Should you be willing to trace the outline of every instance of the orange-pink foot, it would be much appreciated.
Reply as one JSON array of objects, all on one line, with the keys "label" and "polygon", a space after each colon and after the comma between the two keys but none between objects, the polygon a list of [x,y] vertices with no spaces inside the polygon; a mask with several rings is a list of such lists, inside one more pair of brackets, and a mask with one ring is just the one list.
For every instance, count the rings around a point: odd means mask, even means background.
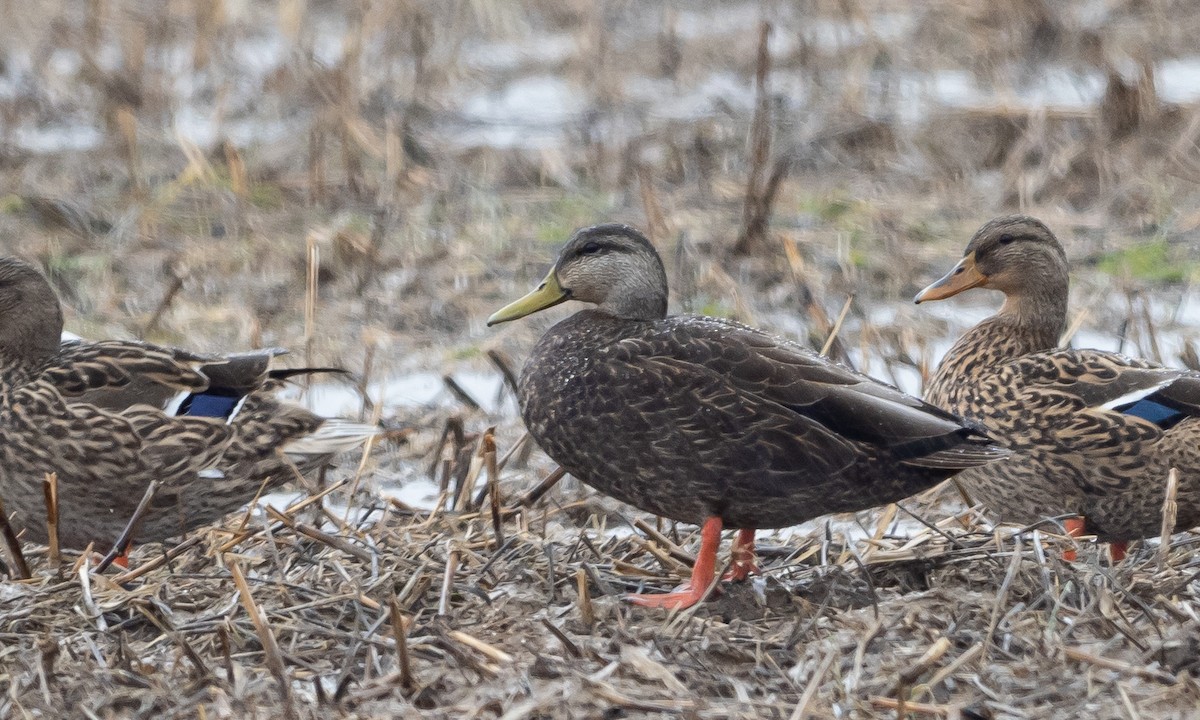
[{"label": "orange-pink foot", "polygon": [[[1063,521],[1064,528],[1070,537],[1076,538],[1086,534],[1086,526],[1085,519],[1081,516],[1070,518]],[[1072,548],[1064,551],[1062,555],[1064,561],[1075,562],[1077,558],[1077,552]]]},{"label": "orange-pink foot", "polygon": [[723,575],[722,580],[726,581],[739,582],[746,580],[750,575],[759,573],[760,571],[755,561],[755,529],[740,529],[734,542],[731,553],[732,558],[730,570]]},{"label": "orange-pink foot", "polygon": [[701,546],[693,567],[691,579],[672,592],[663,594],[630,594],[625,596],[629,602],[645,607],[659,607],[669,609],[681,609],[691,607],[700,601],[708,590],[709,586],[716,582],[716,555],[720,542],[722,523],[720,517],[710,517],[703,524],[701,534]]},{"label": "orange-pink foot", "polygon": [[1119,563],[1126,557],[1128,544],[1125,542],[1114,542],[1110,544],[1109,550],[1112,563]]},{"label": "orange-pink foot", "polygon": [[707,590],[706,586],[696,586],[690,581],[681,585],[674,591],[668,593],[654,594],[650,593],[640,594],[627,594],[626,599],[631,603],[644,607],[671,609],[686,609],[698,603],[704,596]]}]

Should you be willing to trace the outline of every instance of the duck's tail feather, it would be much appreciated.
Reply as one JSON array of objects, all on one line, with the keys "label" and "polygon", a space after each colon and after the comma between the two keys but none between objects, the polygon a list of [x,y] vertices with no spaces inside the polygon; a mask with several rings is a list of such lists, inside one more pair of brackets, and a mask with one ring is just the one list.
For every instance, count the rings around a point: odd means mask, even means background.
[{"label": "duck's tail feather", "polygon": [[286,380],[293,377],[314,374],[334,374],[347,375],[351,373],[347,370],[342,368],[332,367],[302,367],[300,368],[285,368],[270,370],[268,373],[268,377],[273,380]]},{"label": "duck's tail feather", "polygon": [[348,451],[360,446],[370,438],[383,434],[384,429],[376,425],[335,418],[328,418],[312,433],[290,440],[282,449],[289,455],[303,457],[307,456],[330,455]]}]

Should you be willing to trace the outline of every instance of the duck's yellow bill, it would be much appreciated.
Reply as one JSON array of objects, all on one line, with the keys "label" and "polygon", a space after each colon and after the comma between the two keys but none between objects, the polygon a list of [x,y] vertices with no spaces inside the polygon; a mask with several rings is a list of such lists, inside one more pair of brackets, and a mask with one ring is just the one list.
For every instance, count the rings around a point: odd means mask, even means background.
[{"label": "duck's yellow bill", "polygon": [[988,277],[979,271],[975,262],[975,252],[965,255],[947,274],[918,293],[913,300],[917,303],[933,300],[941,300],[958,294],[968,289],[986,284]]},{"label": "duck's yellow bill", "polygon": [[540,285],[533,291],[500,309],[488,318],[487,325],[491,326],[500,323],[518,319],[559,304],[570,298],[570,293],[562,289],[553,268]]}]

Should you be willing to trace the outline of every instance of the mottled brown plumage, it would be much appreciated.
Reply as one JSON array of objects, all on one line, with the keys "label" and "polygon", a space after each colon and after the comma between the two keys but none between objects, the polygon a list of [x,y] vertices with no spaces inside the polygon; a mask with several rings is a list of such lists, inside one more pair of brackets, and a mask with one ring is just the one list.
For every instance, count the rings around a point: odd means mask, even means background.
[{"label": "mottled brown plumage", "polygon": [[13,258],[0,258],[0,495],[14,527],[31,540],[44,542],[47,536],[42,484],[47,473],[58,474],[59,540],[64,547],[109,546],[123,530],[151,480],[159,480],[159,488],[133,539],[141,542],[162,540],[210,523],[248,503],[261,489],[278,485],[340,451],[350,449],[377,432],[376,427],[322,418],[299,407],[276,402],[271,392],[272,371],[266,367],[275,350],[235,356],[230,361],[132,341],[60,342],[62,318],[58,300],[46,281],[32,266]]},{"label": "mottled brown plumage", "polygon": [[1106,541],[1119,542],[1158,535],[1168,470],[1174,466],[1180,471],[1178,530],[1200,524],[1200,403],[1200,375],[1100,350],[1057,349],[1066,321],[1069,270],[1062,247],[1047,226],[1028,216],[1008,216],[986,223],[969,242],[962,260],[949,274],[917,295],[917,300],[942,299],[975,286],[996,289],[1006,294],[1001,310],[962,336],[944,358],[926,391],[926,400],[980,424],[1015,453],[1008,461],[967,471],[956,477],[970,495],[1004,520],[1025,524],[1067,514],[1085,517],[1087,530]]},{"label": "mottled brown plumage", "polygon": [[1004,454],[954,417],[886,385],[849,370],[796,345],[743,325],[710,317],[667,316],[667,285],[660,258],[641,233],[625,225],[603,225],[578,231],[563,250],[540,289],[495,314],[489,322],[507,321],[569,298],[595,303],[548,329],[532,351],[520,378],[519,395],[523,418],[533,438],[557,463],[590,485],[638,508],[677,520],[700,524],[717,517],[721,524],[745,529],[786,527],[826,513],[858,510],[907,497],[960,471],[998,458]]}]

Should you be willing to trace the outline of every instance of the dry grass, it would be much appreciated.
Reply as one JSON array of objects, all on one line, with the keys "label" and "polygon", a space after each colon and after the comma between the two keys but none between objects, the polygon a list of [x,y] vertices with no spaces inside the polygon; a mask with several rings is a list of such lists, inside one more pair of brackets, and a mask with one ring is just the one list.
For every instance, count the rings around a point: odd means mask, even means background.
[{"label": "dry grass", "polygon": [[503,541],[494,533],[489,510],[410,512],[392,504],[371,526],[336,526],[313,505],[264,517],[240,543],[228,543],[229,529],[196,536],[162,564],[160,551],[143,548],[120,576],[46,571],[37,556],[38,577],[2,586],[4,714],[51,714],[70,706],[81,716],[236,717],[259,715],[383,717],[417,709],[431,717],[586,717],[631,714],[719,717],[892,716],[902,706],[918,717],[1104,717],[1117,699],[1137,717],[1180,717],[1199,700],[1200,561],[1188,540],[1168,551],[1165,565],[1150,545],[1114,568],[1089,549],[1075,566],[1055,559],[1066,541],[1041,532],[982,532],[969,514],[949,517],[897,538],[890,534],[896,507],[858,518],[872,532],[855,543],[823,526],[778,545],[766,538],[764,579],[733,587],[695,610],[669,614],[632,609],[618,595],[642,587],[669,587],[680,580],[697,539],[686,533],[612,534],[575,491],[556,490],[537,507],[518,508],[506,500],[499,510]]}]

